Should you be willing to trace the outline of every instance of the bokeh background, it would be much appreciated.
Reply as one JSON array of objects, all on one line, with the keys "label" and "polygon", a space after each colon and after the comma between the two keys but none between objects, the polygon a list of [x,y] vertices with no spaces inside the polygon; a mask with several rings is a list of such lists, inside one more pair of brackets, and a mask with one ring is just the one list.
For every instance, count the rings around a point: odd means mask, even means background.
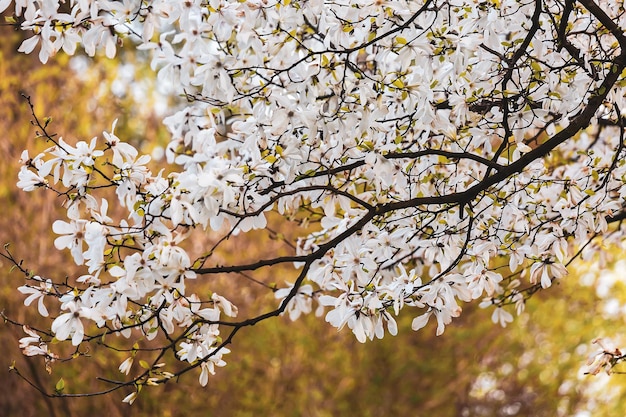
[{"label": "bokeh background", "polygon": [[[117,368],[124,357],[95,347],[88,355],[66,364],[56,363],[48,375],[40,358],[23,358],[18,348],[18,339],[25,335],[20,327],[0,322],[0,415],[5,416],[199,416],[377,416],[617,416],[626,414],[626,375],[584,376],[585,360],[596,347],[589,343],[598,335],[620,342],[626,315],[626,288],[623,283],[624,263],[599,267],[596,262],[578,263],[560,284],[535,296],[528,304],[527,312],[504,330],[491,322],[490,312],[467,304],[461,317],[448,326],[444,335],[436,338],[432,325],[417,333],[410,330],[410,311],[399,319],[400,335],[364,344],[358,343],[349,331],[339,332],[312,315],[293,322],[284,316],[241,331],[226,358],[228,365],[212,377],[204,389],[197,383],[198,373],[192,372],[164,386],[144,390],[132,407],[120,401],[130,392],[122,390],[106,396],[73,399],[44,397],[8,369],[12,363],[35,384],[52,393],[59,378],[64,378],[67,393],[102,389],[95,376],[120,377]],[[16,187],[20,153],[28,147],[31,157],[48,146],[36,137],[29,108],[21,93],[31,97],[39,117],[52,117],[51,129],[69,141],[88,140],[110,127],[113,120],[119,119],[117,134],[147,152],[156,152],[167,143],[167,135],[160,122],[168,106],[176,106],[176,98],[166,98],[155,86],[150,68],[129,48],[121,48],[116,60],[58,55],[43,67],[36,57],[16,53],[23,36],[7,24],[0,29],[0,244],[10,243],[9,250],[37,275],[59,277],[80,275],[69,254],[54,250],[51,223],[65,215],[60,198],[45,192],[22,193]],[[0,310],[14,321],[50,326],[50,319],[39,318],[36,309],[23,307],[24,296],[15,289],[24,283],[24,277],[4,259],[0,260]],[[268,297],[243,280],[230,283],[252,309],[268,302]],[[268,246],[253,234],[222,255],[225,260],[242,252],[254,257]],[[606,248],[619,256],[622,248]],[[280,275],[267,280],[282,283]]]}]

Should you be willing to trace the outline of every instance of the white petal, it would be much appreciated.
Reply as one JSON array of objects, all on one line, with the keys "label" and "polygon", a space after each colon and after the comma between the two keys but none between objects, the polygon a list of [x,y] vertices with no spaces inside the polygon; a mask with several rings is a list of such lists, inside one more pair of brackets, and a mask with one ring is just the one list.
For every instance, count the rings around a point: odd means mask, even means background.
[{"label": "white petal", "polygon": [[425,327],[428,322],[431,315],[431,314],[432,313],[428,312],[424,314],[413,319],[412,324],[412,329],[415,331],[419,330],[424,327]]},{"label": "white petal", "polygon": [[22,53],[28,54],[32,52],[39,41],[39,37],[40,36],[36,35],[32,37],[23,41],[18,50],[20,52],[24,52]]}]

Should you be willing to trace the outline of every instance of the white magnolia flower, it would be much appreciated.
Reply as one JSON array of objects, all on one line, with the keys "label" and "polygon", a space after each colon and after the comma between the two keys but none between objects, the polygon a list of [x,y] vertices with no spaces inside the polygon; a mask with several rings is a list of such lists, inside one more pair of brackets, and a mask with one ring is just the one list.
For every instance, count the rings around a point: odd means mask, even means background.
[{"label": "white magnolia flower", "polygon": [[81,311],[82,307],[80,307],[79,302],[71,301],[64,304],[64,308],[70,312],[62,314],[55,319],[51,325],[51,329],[54,334],[56,339],[62,341],[71,336],[71,341],[74,346],[78,346],[82,341],[84,337],[84,328],[81,319]]},{"label": "white magnolia flower", "polygon": [[44,303],[45,296],[53,293],[53,288],[51,279],[44,280],[38,276],[34,276],[32,280],[40,281],[39,287],[25,286],[18,287],[18,291],[28,296],[24,301],[25,306],[29,306],[33,301],[37,300],[38,309],[40,316],[46,317],[49,315],[48,311]]},{"label": "white magnolia flower", "polygon": [[60,250],[65,249],[69,249],[77,265],[82,264],[84,260],[83,255],[83,243],[84,243],[87,221],[80,219],[77,220],[73,219],[68,222],[57,220],[54,222],[52,227],[54,232],[62,236],[56,238],[54,244],[56,248]]}]

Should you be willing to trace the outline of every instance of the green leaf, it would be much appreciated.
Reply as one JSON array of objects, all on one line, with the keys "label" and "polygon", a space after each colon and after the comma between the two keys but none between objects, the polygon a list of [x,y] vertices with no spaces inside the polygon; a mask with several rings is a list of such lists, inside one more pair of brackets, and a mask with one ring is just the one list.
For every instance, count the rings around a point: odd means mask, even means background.
[{"label": "green leaf", "polygon": [[406,87],[405,86],[404,82],[399,78],[392,83],[393,87],[394,86],[401,89],[402,88]]},{"label": "green leaf", "polygon": [[63,391],[65,386],[63,377],[62,379],[61,377],[56,384],[55,387],[55,391],[57,392],[61,392]]}]

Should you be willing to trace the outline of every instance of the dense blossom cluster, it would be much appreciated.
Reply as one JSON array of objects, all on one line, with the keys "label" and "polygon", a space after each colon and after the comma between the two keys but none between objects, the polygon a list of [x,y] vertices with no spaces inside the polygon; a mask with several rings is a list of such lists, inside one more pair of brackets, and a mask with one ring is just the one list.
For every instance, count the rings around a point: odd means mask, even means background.
[{"label": "dense blossom cluster", "polygon": [[[414,1],[184,0],[32,0],[14,2],[20,29],[31,32],[19,49],[27,54],[37,49],[42,63],[59,51],[74,55],[79,43],[90,56],[102,49],[111,58],[122,45],[147,51],[159,79],[187,98],[189,103],[164,120],[172,136],[166,151],[168,169],[155,174],[147,167],[150,158],[116,136],[115,126],[101,138],[70,144],[49,134],[45,122],[39,122],[40,134],[54,143],[47,151],[31,158],[25,151],[18,185],[27,192],[43,186],[67,197],[67,219],[53,222],[56,249],[68,249],[86,274],[68,284],[34,276],[20,289],[44,316],[54,304],[51,334],[29,332],[22,342],[25,353],[55,359],[45,342],[51,336],[79,345],[100,336],[86,333],[86,324],[133,339],[165,336],[178,359],[201,369],[201,383],[224,362],[225,347],[240,328],[286,311],[294,319],[316,308],[336,328],[349,327],[360,342],[398,332],[395,318],[404,307],[411,307],[414,331],[435,320],[438,334],[461,312],[461,303],[478,299],[493,310],[493,321],[504,325],[513,319],[509,305],[520,313],[528,296],[565,276],[568,263],[579,254],[593,256],[598,235],[604,244],[622,242],[626,179],[624,124],[626,108],[626,11],[619,0],[426,0]],[[211,265],[211,256],[193,260],[183,244],[197,229],[226,236],[266,228],[271,210],[302,230],[295,254],[242,265]],[[295,265],[293,282],[275,293],[281,305],[266,314],[239,322],[222,319],[237,315],[237,308],[217,293],[207,298],[187,291],[188,282],[212,274],[249,271],[282,263]],[[174,375],[155,362],[132,382],[136,385],[162,383]],[[111,205],[125,207],[127,217],[113,218],[108,213]],[[119,369],[128,375],[136,349]],[[114,188],[117,200],[108,200],[107,188]]]}]

